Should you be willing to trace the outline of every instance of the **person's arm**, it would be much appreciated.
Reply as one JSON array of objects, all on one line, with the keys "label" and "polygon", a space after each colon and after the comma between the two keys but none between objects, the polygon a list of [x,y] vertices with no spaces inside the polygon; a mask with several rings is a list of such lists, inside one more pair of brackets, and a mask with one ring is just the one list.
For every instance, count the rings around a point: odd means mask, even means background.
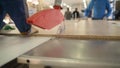
[{"label": "person's arm", "polygon": [[106,5],[107,12],[106,17],[109,17],[111,15],[112,9],[110,5],[110,2],[107,0]]},{"label": "person's arm", "polygon": [[67,19],[67,10],[64,15],[64,18]]},{"label": "person's arm", "polygon": [[72,12],[70,12],[70,16],[72,19]]},{"label": "person's arm", "polygon": [[80,13],[78,11],[77,14],[78,18],[80,18]]},{"label": "person's arm", "polygon": [[66,11],[64,14],[64,17],[66,17]]},{"label": "person's arm", "polygon": [[73,19],[75,19],[75,10],[72,14]]},{"label": "person's arm", "polygon": [[85,16],[87,16],[88,17],[94,5],[94,0],[91,0],[91,1],[88,6],[86,10],[85,11]]}]

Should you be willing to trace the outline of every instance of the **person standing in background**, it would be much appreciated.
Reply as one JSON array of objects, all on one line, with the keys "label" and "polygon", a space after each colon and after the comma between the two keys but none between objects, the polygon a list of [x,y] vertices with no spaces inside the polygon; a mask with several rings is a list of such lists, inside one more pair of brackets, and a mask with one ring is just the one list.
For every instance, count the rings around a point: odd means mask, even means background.
[{"label": "person standing in background", "polygon": [[14,22],[19,31],[22,35],[27,35],[32,34],[38,32],[36,29],[32,28],[31,29],[31,25],[27,23],[26,18],[27,20],[28,15],[27,17],[27,13],[28,9],[26,9],[27,5],[26,7],[26,0],[0,0],[0,29],[1,31],[4,26],[5,26],[5,22],[4,24],[3,20],[7,12],[11,18]]},{"label": "person standing in background", "polygon": [[[97,20],[106,19],[111,15],[112,9],[110,5],[110,4],[109,0],[91,0],[86,10],[85,11],[85,15],[87,18],[90,14],[92,10],[93,11],[93,15],[92,19]],[[106,12],[106,10],[107,10],[107,11]]]},{"label": "person standing in background", "polygon": [[73,19],[80,18],[80,14],[77,7],[76,9],[75,7],[75,11],[73,11],[72,16],[73,14]]},{"label": "person standing in background", "polygon": [[71,20],[72,16],[72,14],[69,9],[68,7],[67,10],[64,15],[65,19],[67,20]]}]

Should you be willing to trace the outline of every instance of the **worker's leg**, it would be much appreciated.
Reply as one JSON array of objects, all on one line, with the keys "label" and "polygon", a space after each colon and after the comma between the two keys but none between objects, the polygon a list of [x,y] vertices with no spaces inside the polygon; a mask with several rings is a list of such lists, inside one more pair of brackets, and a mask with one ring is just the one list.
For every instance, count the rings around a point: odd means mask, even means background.
[{"label": "worker's leg", "polygon": [[3,21],[4,17],[5,17],[6,13],[3,8],[1,2],[0,4],[0,31],[2,29],[5,24]]},{"label": "worker's leg", "polygon": [[30,17],[29,16],[29,12],[27,2],[27,0],[24,0],[24,4],[26,11],[25,9],[26,14],[26,18]]},{"label": "worker's leg", "polygon": [[10,16],[11,18],[14,22],[18,29],[21,33],[26,32],[27,32],[31,29],[31,25],[26,23],[26,11],[25,13],[26,8],[25,10],[24,0],[15,0],[11,1],[5,1],[5,4],[4,5],[7,12]]}]

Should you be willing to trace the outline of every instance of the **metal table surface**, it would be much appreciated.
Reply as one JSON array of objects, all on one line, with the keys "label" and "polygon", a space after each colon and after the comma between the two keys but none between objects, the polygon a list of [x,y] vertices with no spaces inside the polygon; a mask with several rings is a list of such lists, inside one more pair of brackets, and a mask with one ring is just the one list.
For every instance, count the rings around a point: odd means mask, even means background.
[{"label": "metal table surface", "polygon": [[14,36],[6,36],[0,35],[0,67],[9,62],[21,55],[36,47],[37,46],[50,39],[50,37],[28,37]]},{"label": "metal table surface", "polygon": [[56,38],[58,39],[53,39],[46,42],[26,53],[18,57],[18,61],[19,63],[41,65],[39,64],[54,66],[70,67],[93,68],[120,68],[120,41],[115,41],[99,40],[84,40],[74,39]]}]

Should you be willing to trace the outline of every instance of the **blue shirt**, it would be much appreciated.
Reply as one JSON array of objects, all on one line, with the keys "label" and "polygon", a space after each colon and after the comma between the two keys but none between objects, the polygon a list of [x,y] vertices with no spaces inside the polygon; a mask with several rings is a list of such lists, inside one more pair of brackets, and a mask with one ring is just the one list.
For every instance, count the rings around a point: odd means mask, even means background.
[{"label": "blue shirt", "polygon": [[[86,10],[85,11],[85,16],[89,16],[89,15],[93,8],[93,18],[98,19],[102,19],[106,16],[107,17],[109,17],[112,11],[112,7],[111,9],[110,4],[108,0],[91,0],[91,1]],[[107,11],[106,12],[106,10],[107,10]]]}]

